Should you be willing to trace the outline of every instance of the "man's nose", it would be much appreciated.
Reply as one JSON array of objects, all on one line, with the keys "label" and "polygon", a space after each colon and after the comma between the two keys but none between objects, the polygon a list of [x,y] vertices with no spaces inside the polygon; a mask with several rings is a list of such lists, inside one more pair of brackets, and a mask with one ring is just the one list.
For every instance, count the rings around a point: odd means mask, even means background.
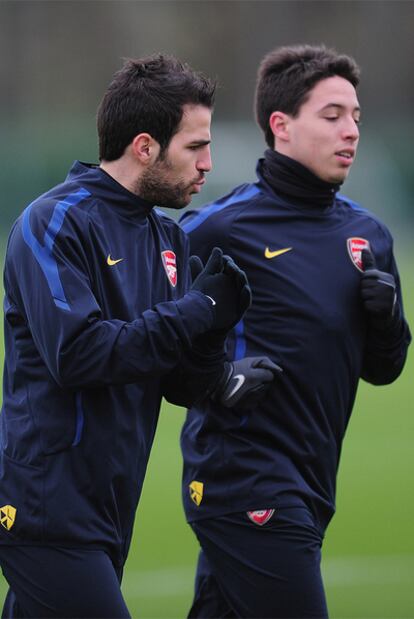
[{"label": "man's nose", "polygon": [[359,129],[357,124],[353,118],[349,118],[344,128],[344,133],[343,137],[346,139],[354,141],[358,140],[360,134],[359,133]]},{"label": "man's nose", "polygon": [[212,165],[211,152],[209,146],[204,153],[201,155],[197,162],[197,169],[200,171],[207,172],[211,171],[212,167]]}]

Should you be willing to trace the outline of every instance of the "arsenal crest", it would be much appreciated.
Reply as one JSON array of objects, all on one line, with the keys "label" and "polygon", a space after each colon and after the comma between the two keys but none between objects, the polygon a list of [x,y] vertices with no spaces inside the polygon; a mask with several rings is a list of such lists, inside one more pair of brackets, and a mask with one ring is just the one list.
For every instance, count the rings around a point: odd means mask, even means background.
[{"label": "arsenal crest", "polygon": [[370,249],[370,244],[368,240],[362,238],[356,237],[352,237],[347,240],[347,244],[348,252],[353,263],[359,271],[363,272],[363,267],[361,257],[361,253],[363,249]]},{"label": "arsenal crest", "polygon": [[177,283],[177,276],[176,257],[175,253],[171,250],[166,250],[161,252],[162,262],[168,278],[172,286],[175,287]]},{"label": "arsenal crest", "polygon": [[276,509],[265,509],[263,510],[247,511],[247,515],[251,521],[257,525],[262,526],[268,522],[273,515]]}]

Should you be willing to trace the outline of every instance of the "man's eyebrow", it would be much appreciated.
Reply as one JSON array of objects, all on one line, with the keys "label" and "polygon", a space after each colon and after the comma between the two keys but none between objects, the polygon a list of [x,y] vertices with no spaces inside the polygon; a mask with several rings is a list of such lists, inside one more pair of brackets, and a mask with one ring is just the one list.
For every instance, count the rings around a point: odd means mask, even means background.
[{"label": "man's eyebrow", "polygon": [[207,140],[205,139],[202,139],[198,140],[194,140],[189,143],[190,146],[200,146],[207,145],[211,143],[211,139]]},{"label": "man's eyebrow", "polygon": [[[333,103],[329,103],[322,107],[320,111],[323,111],[327,109],[328,108],[334,108],[341,109],[339,110],[345,109],[346,106],[344,105],[332,102]],[[355,112],[360,112],[361,110],[360,106],[355,106],[353,110]]]}]

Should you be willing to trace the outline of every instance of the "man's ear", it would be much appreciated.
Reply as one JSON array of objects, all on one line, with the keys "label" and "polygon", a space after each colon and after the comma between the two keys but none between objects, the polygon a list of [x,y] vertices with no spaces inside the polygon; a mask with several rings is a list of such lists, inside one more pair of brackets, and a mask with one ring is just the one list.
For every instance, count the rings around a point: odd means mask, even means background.
[{"label": "man's ear", "polygon": [[278,111],[274,111],[271,115],[269,119],[269,125],[276,140],[287,142],[290,138],[289,131],[289,116],[282,112]]},{"label": "man's ear", "polygon": [[131,151],[134,157],[138,160],[141,165],[148,165],[154,163],[158,156],[160,151],[160,145],[149,133],[141,133],[134,137],[131,143]]}]

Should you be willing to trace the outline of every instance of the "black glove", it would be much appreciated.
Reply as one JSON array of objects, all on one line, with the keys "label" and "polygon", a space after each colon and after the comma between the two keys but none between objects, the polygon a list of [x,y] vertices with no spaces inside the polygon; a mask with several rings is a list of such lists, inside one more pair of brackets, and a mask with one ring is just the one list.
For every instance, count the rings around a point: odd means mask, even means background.
[{"label": "black glove", "polygon": [[272,362],[268,357],[247,357],[240,360],[231,362],[226,362],[223,376],[215,390],[212,397],[226,407],[236,407],[240,410],[245,410],[253,407],[263,398],[276,375],[283,371],[280,367]]},{"label": "black glove", "polygon": [[191,289],[200,291],[210,299],[215,309],[215,319],[212,329],[220,329],[229,330],[239,321],[251,303],[251,291],[245,274],[234,262],[229,256],[224,256],[220,248],[214,248],[204,268],[201,261],[197,256],[190,256],[190,267],[193,279]]},{"label": "black glove", "polygon": [[395,312],[397,300],[396,293],[396,285],[394,277],[390,274],[377,269],[375,258],[371,251],[367,249],[363,249],[361,253],[361,258],[364,271],[361,280],[361,294],[364,306],[366,310],[377,325],[389,323],[393,318]]},{"label": "black glove", "polygon": [[190,270],[191,272],[191,277],[192,283],[193,283],[203,270],[204,266],[199,256],[195,255],[191,255],[189,259]]}]

